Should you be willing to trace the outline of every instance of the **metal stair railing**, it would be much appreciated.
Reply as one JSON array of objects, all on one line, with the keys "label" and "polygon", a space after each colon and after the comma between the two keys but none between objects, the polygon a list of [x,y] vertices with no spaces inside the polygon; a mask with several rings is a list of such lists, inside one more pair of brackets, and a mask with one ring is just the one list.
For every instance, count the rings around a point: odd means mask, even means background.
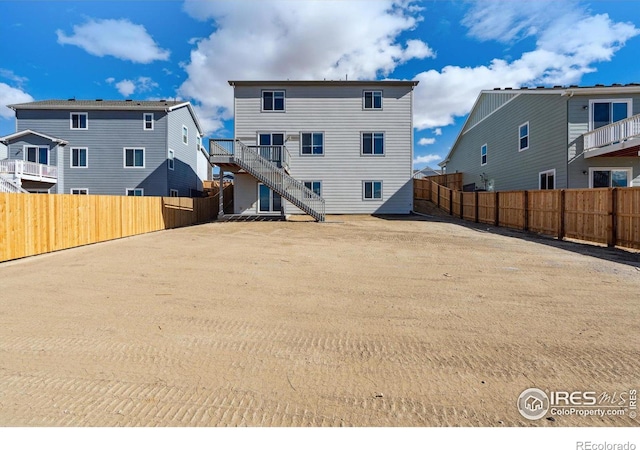
[{"label": "metal stair railing", "polygon": [[0,176],[0,192],[5,193],[29,193],[27,191],[10,180]]},{"label": "metal stair railing", "polygon": [[210,139],[210,154],[222,156],[233,156],[234,162],[254,177],[304,212],[320,222],[325,221],[325,202],[323,198],[308,188],[302,183],[289,175],[275,164],[260,155],[257,150],[263,146],[250,148],[238,140],[226,140],[217,142]]}]

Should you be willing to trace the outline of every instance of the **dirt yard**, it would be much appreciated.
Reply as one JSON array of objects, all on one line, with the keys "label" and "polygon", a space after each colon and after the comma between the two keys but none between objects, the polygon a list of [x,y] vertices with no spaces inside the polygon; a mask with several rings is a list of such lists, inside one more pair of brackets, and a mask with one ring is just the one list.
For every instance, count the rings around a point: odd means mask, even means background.
[{"label": "dirt yard", "polygon": [[438,218],[329,217],[329,223],[297,222],[218,223],[161,232],[0,264],[0,426],[637,426],[638,418],[611,417],[548,416],[535,422],[522,418],[515,404],[524,388],[618,393],[640,388],[640,259],[634,254],[461,224],[441,222]]}]

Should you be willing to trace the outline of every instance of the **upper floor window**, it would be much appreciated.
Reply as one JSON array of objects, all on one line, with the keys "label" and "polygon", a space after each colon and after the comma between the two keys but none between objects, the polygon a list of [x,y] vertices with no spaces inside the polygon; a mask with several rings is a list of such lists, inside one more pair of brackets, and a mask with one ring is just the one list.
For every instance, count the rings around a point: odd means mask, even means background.
[{"label": "upper floor window", "polygon": [[599,100],[590,100],[589,104],[590,114],[590,130],[594,130],[596,129],[630,117],[632,114],[632,99]]},{"label": "upper floor window", "polygon": [[143,129],[146,130],[153,130],[154,128],[154,114],[152,113],[144,113],[143,116]]},{"label": "upper floor window", "polygon": [[311,133],[301,133],[301,155],[324,155],[323,137],[323,133],[319,132],[315,132]]},{"label": "upper floor window", "polygon": [[182,142],[186,145],[188,145],[188,127],[184,125],[182,127]]},{"label": "upper floor window", "polygon": [[377,109],[382,109],[382,91],[364,91],[364,110]]},{"label": "upper floor window", "polygon": [[483,166],[487,164],[487,144],[484,144],[481,148],[481,165]]},{"label": "upper floor window", "polygon": [[285,91],[262,91],[262,111],[285,111]]},{"label": "upper floor window", "polygon": [[170,170],[174,170],[175,164],[175,155],[174,150],[170,149],[168,151],[168,169]]},{"label": "upper floor window", "polygon": [[362,134],[362,155],[384,155],[384,133],[380,132],[366,132]]},{"label": "upper floor window", "polygon": [[88,129],[88,113],[70,113],[70,129]]},{"label": "upper floor window", "polygon": [[519,126],[519,151],[521,151],[525,150],[529,148],[529,122],[527,122]]},{"label": "upper floor window", "polygon": [[70,153],[71,151],[70,166],[73,167],[88,167],[88,163],[87,159],[88,153],[88,148],[71,148]]},{"label": "upper floor window", "polygon": [[24,148],[25,160],[27,161],[47,165],[49,164],[49,146],[27,146]]},{"label": "upper floor window", "polygon": [[197,145],[197,149],[200,150],[202,146],[202,137],[199,135],[197,135],[196,139]]},{"label": "upper floor window", "polygon": [[131,167],[144,168],[145,164],[144,163],[144,152],[145,152],[144,148],[125,148],[124,150],[125,158],[125,162],[124,167]]}]

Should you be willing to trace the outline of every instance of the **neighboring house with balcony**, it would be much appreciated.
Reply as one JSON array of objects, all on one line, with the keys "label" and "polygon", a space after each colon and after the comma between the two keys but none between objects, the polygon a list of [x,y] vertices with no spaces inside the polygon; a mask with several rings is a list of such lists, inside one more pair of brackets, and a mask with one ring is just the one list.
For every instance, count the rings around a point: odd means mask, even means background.
[{"label": "neighboring house with balcony", "polygon": [[584,87],[577,86],[528,89],[495,89],[481,92],[451,150],[440,166],[445,168],[447,173],[463,172],[465,190],[482,189],[501,191],[518,190],[640,186],[640,84]]},{"label": "neighboring house with balcony", "polygon": [[325,214],[408,214],[413,208],[412,177],[413,143],[412,98],[416,81],[229,81],[234,90],[234,140],[210,139],[211,162],[225,171],[234,172],[234,213],[243,215],[307,213],[322,221]]},{"label": "neighboring house with balcony", "polygon": [[210,178],[211,172],[207,154],[202,144],[202,129],[190,103],[173,101],[134,101],[70,100],[51,100],[9,105],[16,113],[16,132],[0,139],[7,148],[6,154],[0,162],[0,175],[6,188],[7,182],[30,192],[77,194],[155,196],[199,196],[202,191],[202,180]]}]

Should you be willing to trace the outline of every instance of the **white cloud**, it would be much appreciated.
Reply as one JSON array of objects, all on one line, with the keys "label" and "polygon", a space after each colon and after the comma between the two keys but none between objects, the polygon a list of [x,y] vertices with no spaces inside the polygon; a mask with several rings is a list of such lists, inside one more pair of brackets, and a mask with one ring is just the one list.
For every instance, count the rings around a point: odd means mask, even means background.
[{"label": "white cloud", "polygon": [[420,73],[415,78],[420,81],[415,92],[415,110],[414,125],[419,129],[439,127],[452,124],[455,117],[463,116],[468,113],[481,90],[496,87],[513,87],[537,85],[563,85],[577,83],[584,74],[595,71],[593,64],[610,60],[626,41],[639,34],[640,30],[630,23],[613,22],[606,14],[592,15],[577,2],[515,2],[511,1],[495,2],[476,1],[472,6],[463,22],[469,29],[469,34],[477,39],[507,42],[530,37],[536,39],[536,46],[534,50],[524,53],[517,59],[511,62],[501,59],[495,59],[485,66],[470,67],[448,66],[439,71],[431,70]]},{"label": "white cloud", "polygon": [[112,56],[123,60],[127,60],[137,63],[150,63],[156,60],[168,60],[170,52],[159,47],[148,33],[144,26],[135,24],[126,19],[114,20],[115,19],[95,20],[91,19],[86,24],[73,26],[73,35],[68,36],[61,30],[56,31],[59,44],[66,44],[75,45],[96,56]]},{"label": "white cloud", "polygon": [[[141,76],[134,80],[126,79],[120,81],[114,84],[116,88],[122,96],[127,97],[137,92],[139,93],[150,92],[155,88],[160,87],[158,83],[153,81],[150,77],[145,77]],[[106,79],[107,83],[112,84],[116,80],[112,77]]]},{"label": "white cloud", "polygon": [[433,130],[433,134],[437,136],[441,136],[442,134],[442,129],[440,128],[436,128]]},{"label": "white cloud", "polygon": [[19,76],[17,75],[11,70],[0,68],[0,78],[4,78],[9,80],[11,81],[20,88],[28,81],[28,78]]},{"label": "white cloud", "polygon": [[30,102],[34,101],[33,97],[20,89],[14,88],[4,83],[0,83],[0,117],[7,119],[11,119],[15,117],[14,111],[6,107],[8,105]]},{"label": "white cloud", "polygon": [[345,79],[374,79],[387,76],[398,66],[412,59],[433,57],[435,52],[425,43],[417,39],[401,40],[399,35],[414,28],[421,19],[419,10],[406,1],[280,1],[276,0],[207,2],[187,0],[184,9],[196,19],[215,21],[216,29],[211,35],[198,41],[185,68],[189,77],[178,90],[181,96],[194,99],[200,106],[200,118],[212,124],[231,117],[233,93],[226,81],[232,79]]},{"label": "white cloud", "polygon": [[437,139],[433,138],[422,138],[418,140],[418,145],[423,146],[431,145],[435,143]]},{"label": "white cloud", "polygon": [[413,161],[413,164],[416,165],[423,164],[427,164],[438,161],[438,162],[443,160],[444,158],[438,155],[434,154],[427,154],[429,155],[416,156]]}]

